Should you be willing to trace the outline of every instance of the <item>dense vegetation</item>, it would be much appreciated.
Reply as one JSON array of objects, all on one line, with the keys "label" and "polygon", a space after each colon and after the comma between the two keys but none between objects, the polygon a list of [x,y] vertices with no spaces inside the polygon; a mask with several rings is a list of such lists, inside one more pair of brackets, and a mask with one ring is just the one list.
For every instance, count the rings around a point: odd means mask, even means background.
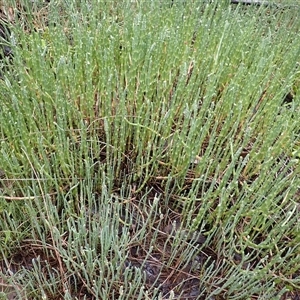
[{"label": "dense vegetation", "polygon": [[299,8],[285,9],[232,5],[227,1],[172,1],[114,1],[58,1],[46,3],[9,1],[2,9],[8,21],[8,45],[13,54],[2,56],[0,90],[1,143],[0,248],[1,266],[0,283],[3,299],[130,299],[295,299],[300,293],[300,249],[299,214],[300,206],[299,149],[299,33],[300,27]]}]

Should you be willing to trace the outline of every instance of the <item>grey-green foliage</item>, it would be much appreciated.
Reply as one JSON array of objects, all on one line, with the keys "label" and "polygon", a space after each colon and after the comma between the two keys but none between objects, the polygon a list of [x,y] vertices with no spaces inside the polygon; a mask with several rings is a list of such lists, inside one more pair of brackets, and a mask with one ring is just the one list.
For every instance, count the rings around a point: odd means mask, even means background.
[{"label": "grey-green foliage", "polygon": [[[155,288],[141,290],[145,280],[142,268],[124,269],[128,253],[133,244],[149,245],[148,257],[155,249],[155,240],[168,218],[168,208],[181,211],[185,229],[206,231],[206,247],[212,248],[219,260],[200,270],[199,276],[203,283],[199,287],[199,294],[212,300],[215,294],[233,299],[244,299],[251,294],[268,300],[277,298],[287,289],[299,288],[299,278],[291,279],[297,272],[299,246],[298,209],[299,170],[297,153],[299,146],[298,132],[299,89],[299,19],[296,11],[258,10],[222,5],[194,1],[189,5],[175,1],[172,7],[160,1],[52,1],[47,9],[48,26],[34,24],[34,13],[24,31],[24,23],[17,24],[14,33],[14,63],[0,84],[1,105],[1,169],[5,170],[4,191],[0,204],[2,219],[0,225],[2,253],[7,257],[24,238],[53,255],[58,264],[53,269],[37,257],[23,277],[17,278],[27,290],[31,298],[58,296],[73,300],[80,287],[97,299],[151,299]],[[178,235],[166,266],[170,268],[181,252],[188,262],[200,250],[190,245],[184,250],[179,247],[187,244]],[[283,104],[283,98],[291,89],[296,93],[290,108]],[[138,220],[133,219],[131,207],[138,208]],[[140,226],[134,237],[130,231],[137,222]],[[122,220],[124,206],[129,216]],[[237,265],[233,262],[236,255],[241,257]],[[157,192],[154,200],[150,190]]]}]

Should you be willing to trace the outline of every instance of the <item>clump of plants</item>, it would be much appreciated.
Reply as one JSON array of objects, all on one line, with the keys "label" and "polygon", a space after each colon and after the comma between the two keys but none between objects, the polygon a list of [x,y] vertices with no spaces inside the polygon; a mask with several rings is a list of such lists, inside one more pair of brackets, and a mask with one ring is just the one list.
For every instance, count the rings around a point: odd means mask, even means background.
[{"label": "clump of plants", "polygon": [[231,5],[226,0],[215,3],[204,1],[108,1],[54,1],[44,5],[11,2],[15,15],[10,27],[10,44],[14,59],[7,62],[0,85],[1,109],[1,145],[0,166],[1,170],[0,223],[1,265],[0,288],[7,299],[13,295],[27,299],[281,299],[299,294],[299,127],[299,20],[297,10]]}]

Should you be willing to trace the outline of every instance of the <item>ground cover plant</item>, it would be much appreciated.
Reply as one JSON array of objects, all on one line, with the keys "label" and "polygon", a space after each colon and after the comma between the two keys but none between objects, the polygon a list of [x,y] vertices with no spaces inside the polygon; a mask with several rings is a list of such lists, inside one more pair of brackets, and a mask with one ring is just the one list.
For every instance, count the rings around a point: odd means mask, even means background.
[{"label": "ground cover plant", "polygon": [[10,17],[9,45],[14,55],[2,58],[0,90],[1,103],[0,116],[1,149],[0,244],[1,267],[0,286],[3,299],[142,299],[298,299],[300,293],[299,174],[299,33],[300,25],[299,10],[230,5],[228,1],[172,1],[58,1],[48,3],[11,1],[3,7],[3,14]]}]

